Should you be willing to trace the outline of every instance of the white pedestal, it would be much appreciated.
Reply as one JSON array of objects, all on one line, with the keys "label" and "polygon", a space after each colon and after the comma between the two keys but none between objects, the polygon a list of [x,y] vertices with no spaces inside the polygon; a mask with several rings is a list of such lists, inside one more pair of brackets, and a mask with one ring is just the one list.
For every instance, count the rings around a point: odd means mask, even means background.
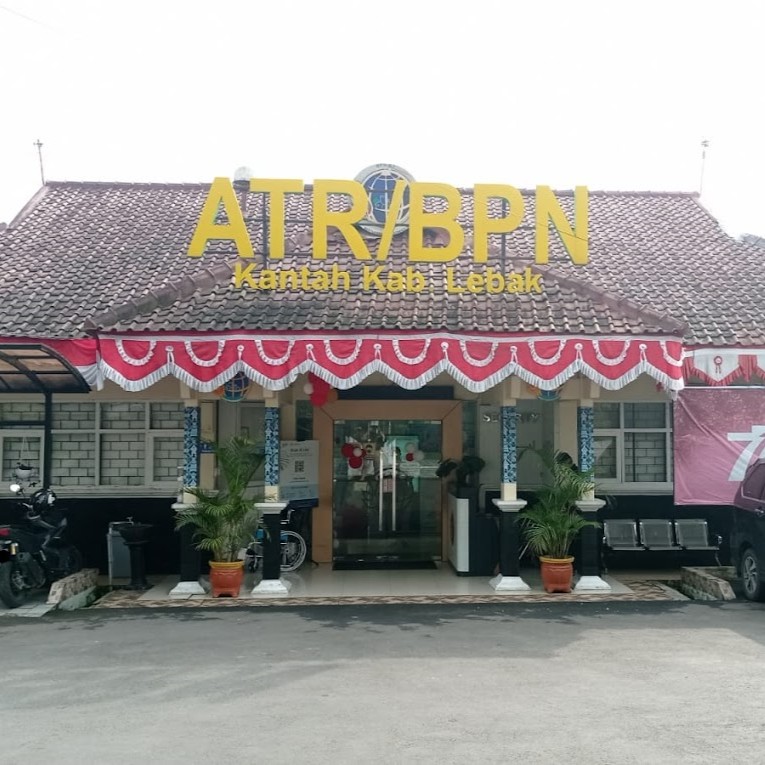
[{"label": "white pedestal", "polygon": [[251,592],[251,597],[279,597],[289,595],[289,591],[291,587],[291,582],[281,578],[277,579],[262,580],[255,586]]},{"label": "white pedestal", "polygon": [[574,588],[574,592],[611,592],[612,590],[611,586],[599,576],[581,576]]},{"label": "white pedestal", "polygon": [[582,513],[594,513],[601,509],[606,504],[605,500],[594,498],[590,499],[583,499],[577,500],[575,504]]},{"label": "white pedestal", "polygon": [[[200,580],[194,581],[180,581],[169,593],[170,599],[187,599],[194,595],[204,595],[206,592],[205,588],[201,585]],[[172,504],[171,507],[174,511],[184,510],[194,505],[184,501],[179,501]],[[184,498],[188,495],[184,494]]]},{"label": "white pedestal", "polygon": [[516,499],[514,500],[492,499],[494,504],[501,512],[517,513],[525,507],[527,503],[525,500],[520,500]]},{"label": "white pedestal", "polygon": [[180,581],[169,593],[169,597],[172,599],[187,599],[193,595],[204,595],[206,591],[199,581]]},{"label": "white pedestal", "polygon": [[491,579],[489,583],[494,590],[498,592],[509,593],[523,593],[531,591],[529,585],[519,576],[503,576],[500,574]]}]

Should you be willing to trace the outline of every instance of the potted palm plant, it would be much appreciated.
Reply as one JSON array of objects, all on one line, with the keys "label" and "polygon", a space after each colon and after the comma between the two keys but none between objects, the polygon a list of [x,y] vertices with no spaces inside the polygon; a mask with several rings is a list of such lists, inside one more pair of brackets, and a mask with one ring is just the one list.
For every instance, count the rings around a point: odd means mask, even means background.
[{"label": "potted palm plant", "polygon": [[236,435],[221,445],[212,445],[223,486],[219,491],[210,491],[196,487],[186,488],[187,492],[196,498],[196,502],[178,511],[176,519],[176,530],[190,524],[195,527],[194,537],[196,549],[211,552],[210,569],[210,580],[213,598],[221,595],[238,596],[244,574],[243,561],[239,559],[240,550],[247,545],[258,522],[255,499],[247,497],[248,487],[264,460],[264,455],[253,441]]},{"label": "potted palm plant", "polygon": [[538,491],[534,503],[520,515],[521,527],[530,550],[539,557],[543,586],[546,592],[570,592],[572,588],[574,558],[570,554],[571,545],[584,527],[600,525],[584,519],[577,509],[576,502],[594,490],[592,471],[582,472],[578,470],[569,456],[562,452],[538,453],[550,476],[549,482]]}]

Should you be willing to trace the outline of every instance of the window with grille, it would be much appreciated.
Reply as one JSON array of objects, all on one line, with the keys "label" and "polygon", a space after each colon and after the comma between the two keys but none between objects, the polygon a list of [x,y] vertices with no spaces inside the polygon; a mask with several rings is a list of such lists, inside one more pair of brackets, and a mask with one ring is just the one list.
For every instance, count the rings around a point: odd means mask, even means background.
[{"label": "window with grille", "polygon": [[670,485],[672,481],[672,434],[671,405],[663,402],[621,403],[613,402],[595,402],[594,410],[595,478],[600,483],[633,484],[661,484]]}]

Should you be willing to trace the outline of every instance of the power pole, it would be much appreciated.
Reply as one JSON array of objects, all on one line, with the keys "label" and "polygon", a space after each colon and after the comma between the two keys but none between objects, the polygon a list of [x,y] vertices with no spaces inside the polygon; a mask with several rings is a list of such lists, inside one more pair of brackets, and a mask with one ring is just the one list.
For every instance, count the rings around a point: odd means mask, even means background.
[{"label": "power pole", "polygon": [[703,188],[705,168],[706,158],[706,154],[710,144],[709,140],[705,139],[701,141],[702,152],[701,159],[701,168],[699,186],[699,197],[703,192]]},{"label": "power pole", "polygon": [[38,137],[38,140],[32,144],[37,147],[38,153],[40,172],[42,186],[47,182],[45,180],[43,160],[42,151],[43,144]]}]

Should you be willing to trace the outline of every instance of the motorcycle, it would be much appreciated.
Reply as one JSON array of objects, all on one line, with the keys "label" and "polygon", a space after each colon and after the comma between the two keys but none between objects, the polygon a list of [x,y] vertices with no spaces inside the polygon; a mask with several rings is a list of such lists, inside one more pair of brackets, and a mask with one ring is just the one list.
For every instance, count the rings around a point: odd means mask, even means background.
[{"label": "motorcycle", "polygon": [[0,599],[8,608],[17,608],[25,602],[30,592],[78,571],[82,568],[82,557],[79,551],[62,537],[67,527],[67,520],[62,511],[55,507],[57,498],[51,488],[40,488],[27,498],[20,484],[11,484],[10,491],[18,497],[18,506],[23,509],[23,522],[18,525],[0,526]]}]

